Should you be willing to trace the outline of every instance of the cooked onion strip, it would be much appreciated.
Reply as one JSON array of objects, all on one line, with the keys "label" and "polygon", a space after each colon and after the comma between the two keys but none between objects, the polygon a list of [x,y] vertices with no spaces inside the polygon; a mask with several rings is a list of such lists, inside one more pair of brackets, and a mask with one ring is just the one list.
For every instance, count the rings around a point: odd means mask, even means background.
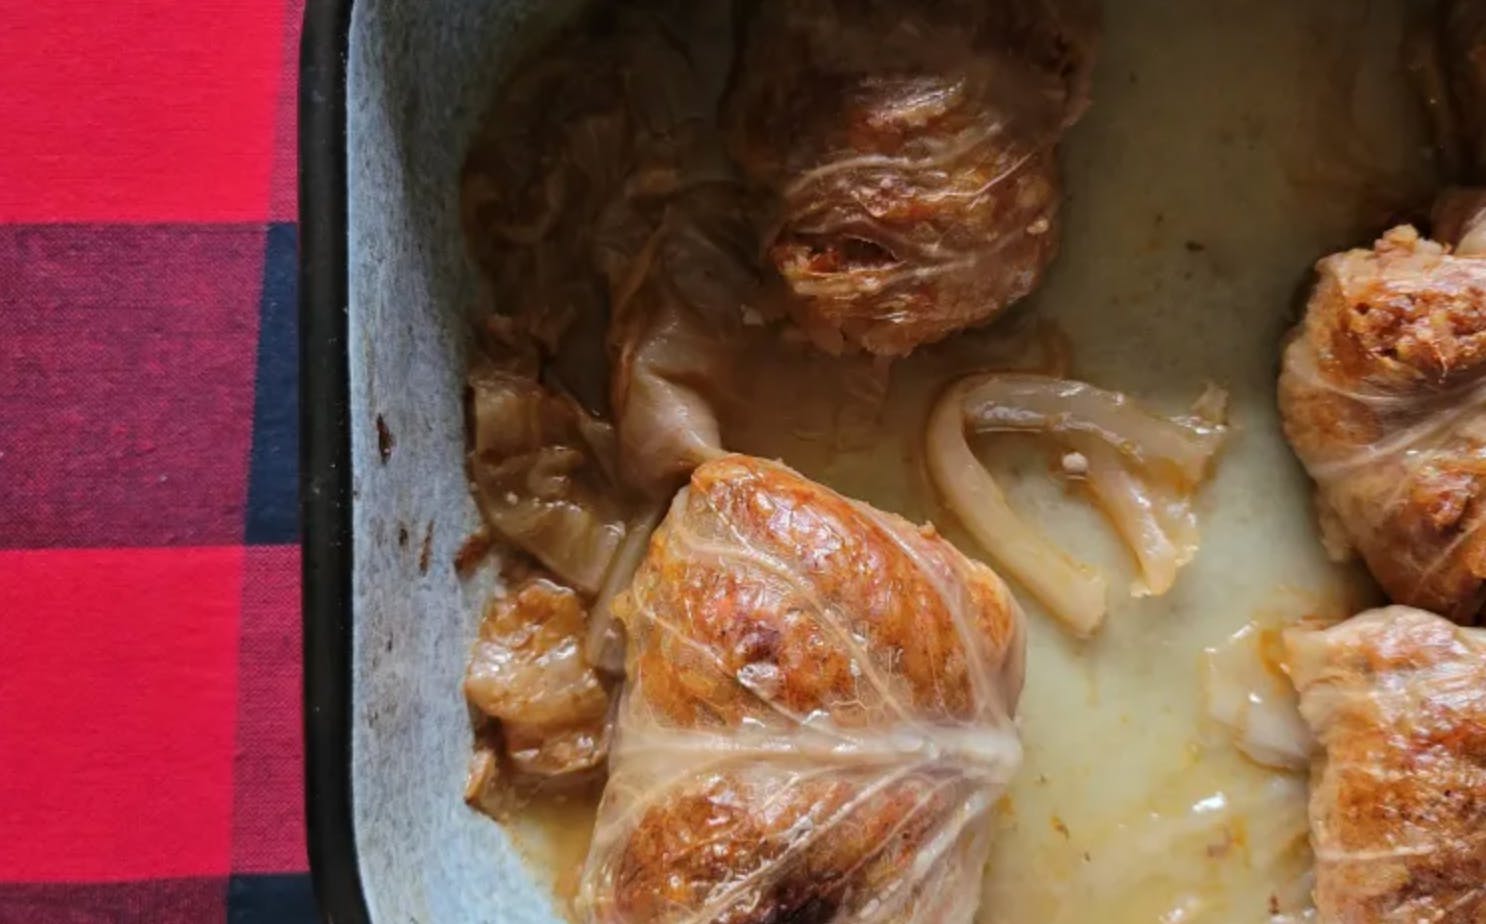
[{"label": "cooked onion strip", "polygon": [[[1012,511],[1003,492],[970,449],[966,432],[1034,432],[1049,436],[1074,452],[1091,494],[1137,560],[1142,577],[1134,593],[1161,595],[1173,586],[1178,569],[1195,555],[1198,535],[1189,497],[1204,479],[1227,431],[1221,421],[1197,416],[1166,420],[1142,409],[1124,395],[1078,382],[1031,374],[992,373],[972,376],[949,387],[931,415],[926,456],[931,477],[947,504],[991,555],[1075,634],[1086,637],[1097,629],[1105,615],[1105,580],[1093,568],[1070,557]],[[1221,412],[1222,395],[1211,390],[1198,403],[1213,418]]]},{"label": "cooked onion strip", "polygon": [[973,535],[1012,574],[1080,636],[1092,634],[1104,616],[1106,584],[1102,576],[1088,566],[1073,559],[1015,513],[1001,489],[971,451],[965,435],[965,382],[952,386],[931,415],[926,456],[931,478],[946,502]]},{"label": "cooked onion strip", "polygon": [[1198,547],[1195,516],[1181,496],[1159,484],[1151,484],[1126,467],[1118,451],[1097,439],[1074,438],[1069,441],[1087,461],[1086,483],[1091,493],[1136,558],[1143,578],[1133,583],[1131,591],[1135,596],[1162,595],[1174,584],[1178,569],[1190,560]]},{"label": "cooked onion strip", "polygon": [[1135,404],[1128,396],[1076,381],[1038,375],[993,373],[972,377],[965,382],[964,411],[966,426],[978,432],[1015,431],[1044,431],[1056,434],[1085,433],[1113,446],[1147,468],[1171,468],[1191,486],[1200,481],[1224,438],[1225,428],[1215,422],[1192,417],[1173,419],[1160,418]]}]

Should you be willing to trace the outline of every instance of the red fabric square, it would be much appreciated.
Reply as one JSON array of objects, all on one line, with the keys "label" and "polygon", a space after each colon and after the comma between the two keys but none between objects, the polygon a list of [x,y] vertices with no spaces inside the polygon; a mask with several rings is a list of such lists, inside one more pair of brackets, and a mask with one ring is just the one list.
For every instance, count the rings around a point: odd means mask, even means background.
[{"label": "red fabric square", "polygon": [[266,233],[263,227],[160,226],[0,227],[0,547],[195,545],[236,544],[242,542],[250,451],[254,369]]},{"label": "red fabric square", "polygon": [[224,874],[229,870],[233,740],[238,612],[243,588],[243,548],[0,551],[0,756],[0,881],[103,881]]},{"label": "red fabric square", "polygon": [[305,843],[300,608],[300,549],[296,546],[259,546],[246,549],[242,614],[238,658],[237,740],[234,781],[232,868],[234,873],[269,873],[300,872],[308,868]]},{"label": "red fabric square", "polygon": [[6,4],[0,39],[0,121],[5,136],[0,155],[0,222],[166,221],[266,220],[273,152],[276,93],[282,68],[283,0],[128,0],[38,0]]},{"label": "red fabric square", "polygon": [[297,216],[298,176],[297,155],[298,151],[297,134],[299,51],[305,0],[285,0],[281,81],[279,86],[275,123],[275,144],[270,195],[269,218],[275,221],[294,221]]}]

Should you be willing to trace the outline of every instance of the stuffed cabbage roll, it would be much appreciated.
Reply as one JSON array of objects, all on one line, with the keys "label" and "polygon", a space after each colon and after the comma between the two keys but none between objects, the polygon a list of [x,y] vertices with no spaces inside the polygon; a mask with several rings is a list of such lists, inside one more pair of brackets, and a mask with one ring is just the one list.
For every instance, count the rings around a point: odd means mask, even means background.
[{"label": "stuffed cabbage roll", "polygon": [[1402,606],[1368,612],[1326,630],[1291,629],[1286,636],[1290,672],[1300,694],[1300,709],[1324,748],[1312,767],[1310,819],[1316,858],[1315,898],[1321,924],[1374,922],[1463,924],[1486,921],[1486,633],[1458,628],[1431,614]]},{"label": "stuffed cabbage roll", "polygon": [[1054,147],[1086,106],[1096,18],[1088,0],[1020,0],[991,4],[957,0],[763,0],[748,30],[725,114],[734,155],[751,179],[778,199],[763,249],[792,296],[789,309],[804,332],[833,352],[851,346],[891,357],[989,319],[1032,290],[1057,251],[1060,182]]},{"label": "stuffed cabbage roll", "polygon": [[1305,317],[1285,350],[1279,385],[1279,404],[1287,437],[1317,485],[1324,533],[1338,558],[1355,548],[1393,602],[1429,609],[1461,623],[1479,622],[1486,599],[1486,388],[1486,263],[1469,201],[1454,196],[1437,224],[1451,236],[1444,244],[1425,239],[1411,226],[1392,229],[1369,250],[1355,250],[1322,259]]},{"label": "stuffed cabbage roll", "polygon": [[1013,717],[1023,678],[1023,622],[1015,603],[993,571],[966,558],[932,531],[835,494],[779,464],[734,454],[701,465],[675,500],[630,588],[614,604],[630,636],[627,674],[608,782],[579,896],[580,909],[594,922],[761,924],[765,922],[969,922],[976,908],[991,828],[987,813],[1021,760]]}]

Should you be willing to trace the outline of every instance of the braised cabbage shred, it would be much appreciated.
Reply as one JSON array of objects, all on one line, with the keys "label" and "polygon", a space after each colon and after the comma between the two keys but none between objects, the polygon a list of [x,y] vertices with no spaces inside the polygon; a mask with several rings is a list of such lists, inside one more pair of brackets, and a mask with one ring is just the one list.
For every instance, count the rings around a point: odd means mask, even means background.
[{"label": "braised cabbage shred", "polygon": [[612,426],[595,419],[568,397],[553,393],[527,377],[488,367],[477,368],[470,378],[470,411],[473,431],[470,461],[472,488],[485,520],[510,544],[532,556],[565,583],[586,593],[597,592],[626,533],[625,512],[614,481],[615,439]]},{"label": "braised cabbage shred", "polygon": [[1287,672],[1286,658],[1279,629],[1250,623],[1221,644],[1204,651],[1203,676],[1208,715],[1228,731],[1235,746],[1249,758],[1264,766],[1300,771],[1308,767],[1315,748],[1314,737],[1300,716],[1297,697]]},{"label": "braised cabbage shred", "polygon": [[[698,49],[728,41],[727,5],[659,3],[590,14],[592,20],[561,34],[507,83],[465,167],[464,210],[467,236],[504,310],[483,320],[470,377],[470,482],[483,517],[498,536],[542,566],[548,596],[564,591],[562,630],[559,659],[538,635],[510,632],[509,622],[554,608],[492,604],[467,672],[466,691],[472,707],[492,723],[494,740],[478,752],[471,799],[485,806],[500,770],[522,785],[534,775],[528,756],[568,746],[572,727],[583,728],[584,759],[543,767],[538,783],[570,773],[582,780],[607,758],[609,708],[594,710],[596,690],[607,705],[616,676],[622,669],[623,635],[609,608],[637,565],[665,499],[697,463],[722,451],[713,397],[726,382],[727,341],[758,278],[749,261],[750,226],[711,121],[726,71],[724,55],[691,56],[667,37],[674,26]],[[567,723],[526,724],[484,691],[513,680],[548,685]],[[510,598],[518,603],[535,598],[530,586]]]},{"label": "braised cabbage shred", "polygon": [[[463,688],[471,706],[497,723],[486,729],[471,776],[469,798],[488,811],[499,813],[507,808],[512,789],[570,790],[600,780],[608,753],[611,679],[593,668],[582,650],[586,612],[578,594],[567,588],[539,578],[529,580],[510,594],[491,601],[472,652]],[[511,779],[498,779],[503,770]]]}]

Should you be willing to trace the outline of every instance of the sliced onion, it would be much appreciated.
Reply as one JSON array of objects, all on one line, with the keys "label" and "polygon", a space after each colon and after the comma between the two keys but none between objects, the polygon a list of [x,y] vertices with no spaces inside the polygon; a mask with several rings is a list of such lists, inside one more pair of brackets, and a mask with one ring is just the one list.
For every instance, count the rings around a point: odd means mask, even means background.
[{"label": "sliced onion", "polygon": [[1211,387],[1198,401],[1199,416],[1165,419],[1142,409],[1126,396],[1076,381],[1022,373],[993,373],[972,376],[951,387],[937,405],[930,423],[927,456],[931,476],[949,507],[997,560],[1075,634],[1086,637],[1099,627],[1105,612],[1105,581],[1094,569],[1071,558],[1013,512],[1002,491],[969,449],[966,432],[1030,431],[1050,436],[1072,451],[1076,466],[1064,466],[1084,477],[1097,503],[1135,556],[1143,578],[1133,589],[1134,593],[1161,595],[1173,586],[1178,569],[1192,558],[1197,548],[1197,528],[1189,497],[1205,478],[1226,434],[1226,426],[1213,418],[1224,413],[1225,395]]},{"label": "sliced onion", "polygon": [[965,425],[965,386],[972,383],[964,382],[951,387],[936,407],[930,419],[926,457],[931,477],[944,500],[969,530],[1004,567],[1079,636],[1091,635],[1102,621],[1105,610],[1106,581],[1095,570],[1073,559],[1015,513],[998,485],[968,447]]},{"label": "sliced onion", "polygon": [[[1137,406],[1128,396],[1076,381],[1029,374],[990,373],[967,379],[964,395],[965,425],[978,432],[1035,431],[1057,434],[1087,434],[1107,443],[1146,467],[1172,469],[1192,486],[1201,481],[1225,436],[1225,427],[1198,417],[1166,419]],[[1210,391],[1198,401],[1209,406],[1214,400]]]},{"label": "sliced onion", "polygon": [[1172,588],[1180,567],[1190,561],[1197,549],[1197,533],[1195,516],[1181,493],[1168,485],[1144,479],[1126,467],[1118,451],[1097,439],[1075,437],[1069,440],[1087,461],[1086,483],[1094,498],[1137,559],[1143,578],[1132,585],[1132,594],[1160,596]]},{"label": "sliced onion", "polygon": [[1273,632],[1250,623],[1219,646],[1207,649],[1204,654],[1204,678],[1208,715],[1231,732],[1234,744],[1248,757],[1265,766],[1298,770],[1308,767],[1315,743],[1313,734],[1299,712],[1297,695],[1283,668],[1279,644]]}]

